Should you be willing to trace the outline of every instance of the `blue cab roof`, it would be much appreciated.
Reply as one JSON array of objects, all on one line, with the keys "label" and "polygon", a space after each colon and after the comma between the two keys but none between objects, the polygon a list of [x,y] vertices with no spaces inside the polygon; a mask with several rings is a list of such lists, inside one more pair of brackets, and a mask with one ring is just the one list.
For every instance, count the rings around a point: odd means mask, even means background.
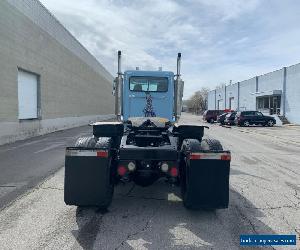
[{"label": "blue cab roof", "polygon": [[124,75],[133,76],[147,76],[164,77],[174,77],[174,73],[170,71],[150,71],[134,70],[128,70],[124,72]]}]

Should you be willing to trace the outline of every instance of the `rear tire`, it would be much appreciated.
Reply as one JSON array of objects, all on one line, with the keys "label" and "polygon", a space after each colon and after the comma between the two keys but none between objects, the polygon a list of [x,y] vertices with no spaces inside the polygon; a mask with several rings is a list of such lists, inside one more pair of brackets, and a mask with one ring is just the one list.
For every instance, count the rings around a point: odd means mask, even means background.
[{"label": "rear tire", "polygon": [[96,144],[97,141],[95,137],[80,137],[82,138],[78,138],[75,144],[75,147],[81,147],[94,148]]},{"label": "rear tire", "polygon": [[212,117],[209,121],[209,123],[212,123],[210,124],[214,123],[214,119]]},{"label": "rear tire", "polygon": [[250,122],[248,121],[244,121],[243,124],[243,126],[248,127],[250,126]]},{"label": "rear tire", "polygon": [[206,138],[201,141],[201,146],[202,150],[218,151],[222,151],[223,149],[222,145],[221,145],[220,141],[213,139]]},{"label": "rear tire", "polygon": [[274,121],[272,120],[268,120],[267,125],[270,127],[274,126]]}]

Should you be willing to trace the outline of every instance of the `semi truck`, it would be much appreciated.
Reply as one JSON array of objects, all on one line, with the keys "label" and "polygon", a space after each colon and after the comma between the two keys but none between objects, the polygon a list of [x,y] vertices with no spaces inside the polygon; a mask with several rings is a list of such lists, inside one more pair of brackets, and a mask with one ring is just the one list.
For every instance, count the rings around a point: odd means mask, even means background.
[{"label": "semi truck", "polygon": [[161,70],[156,71],[132,70],[121,72],[121,51],[118,51],[118,73],[113,84],[113,93],[115,100],[115,121],[91,123],[92,135],[87,137],[78,138],[74,146],[66,147],[65,163],[64,201],[67,205],[84,206],[95,206],[106,209],[111,205],[115,186],[121,183],[133,182],[137,185],[145,187],[153,184],[159,179],[164,178],[166,182],[180,187],[183,204],[187,209],[214,209],[227,208],[229,200],[229,178],[231,155],[230,151],[224,149],[219,141],[204,136],[205,126],[182,124],[178,123],[181,113],[184,82],[181,78],[180,68],[181,64],[181,53],[178,53],[177,62],[177,73]]}]

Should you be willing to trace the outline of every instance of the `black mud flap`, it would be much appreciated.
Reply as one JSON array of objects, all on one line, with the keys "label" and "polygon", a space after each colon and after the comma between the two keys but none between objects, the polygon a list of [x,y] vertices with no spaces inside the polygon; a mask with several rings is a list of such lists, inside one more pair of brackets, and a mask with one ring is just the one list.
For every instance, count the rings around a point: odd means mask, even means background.
[{"label": "black mud flap", "polygon": [[212,209],[227,208],[229,200],[229,185],[230,163],[230,152],[224,152],[214,153],[194,153],[186,157],[185,186],[183,201],[186,207],[192,209],[199,209],[203,208]]},{"label": "black mud flap", "polygon": [[107,150],[78,148],[74,147],[70,147],[66,149],[65,166],[64,200],[67,205],[88,206],[107,206],[107,198],[110,191],[110,167],[111,161],[110,152]]}]

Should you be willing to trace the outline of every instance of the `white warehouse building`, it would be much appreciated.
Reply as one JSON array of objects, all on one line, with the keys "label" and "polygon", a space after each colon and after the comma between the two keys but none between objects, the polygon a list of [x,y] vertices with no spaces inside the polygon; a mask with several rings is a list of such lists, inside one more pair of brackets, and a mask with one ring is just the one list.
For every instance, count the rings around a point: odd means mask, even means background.
[{"label": "white warehouse building", "polygon": [[228,109],[240,111],[249,110],[257,110],[270,115],[276,114],[282,118],[286,118],[290,123],[300,124],[300,63],[292,66],[283,68],[279,70],[262,75],[227,86],[213,90],[208,93],[208,110],[221,110]]}]

